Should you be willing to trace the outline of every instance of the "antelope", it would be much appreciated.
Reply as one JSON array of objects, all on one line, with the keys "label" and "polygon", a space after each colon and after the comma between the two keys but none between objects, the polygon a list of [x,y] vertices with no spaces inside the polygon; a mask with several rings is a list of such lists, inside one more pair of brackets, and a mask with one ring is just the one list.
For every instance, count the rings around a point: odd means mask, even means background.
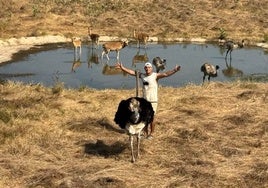
[{"label": "antelope", "polygon": [[140,43],[143,43],[144,44],[144,48],[146,48],[146,45],[149,39],[149,35],[145,33],[138,33],[137,34],[136,29],[134,29],[133,34],[134,39],[138,40],[137,41],[137,47],[140,48]]},{"label": "antelope", "polygon": [[99,38],[100,36],[98,34],[92,33],[92,31],[90,27],[88,27],[88,35],[92,43],[92,48],[94,44],[98,47],[99,43]]},{"label": "antelope", "polygon": [[107,60],[109,60],[109,56],[108,56],[111,50],[112,51],[116,51],[117,55],[117,59],[119,59],[119,54],[120,50],[128,45],[128,41],[110,41],[112,42],[107,42],[103,44],[103,48],[102,57],[103,60],[103,55],[106,54]]},{"label": "antelope", "polygon": [[72,41],[74,48],[75,60],[76,58],[76,56],[78,52],[77,50],[79,50],[76,48],[80,48],[79,53],[79,59],[81,57],[82,49],[82,41],[80,37],[74,37],[73,36]]},{"label": "antelope", "polygon": [[242,42],[235,43],[232,41],[227,41],[225,44],[225,46],[227,50],[225,57],[226,60],[228,53],[230,54],[230,60],[231,58],[231,54],[233,50],[234,49],[239,48],[243,48],[245,44],[244,45],[244,40],[240,41]]},{"label": "antelope", "polygon": [[210,81],[210,77],[217,77],[217,71],[219,68],[219,67],[217,64],[216,67],[213,65],[208,63],[204,63],[201,67],[201,72],[205,73],[204,74],[203,79],[203,84],[205,80],[206,75],[207,77],[208,75],[208,81]]}]

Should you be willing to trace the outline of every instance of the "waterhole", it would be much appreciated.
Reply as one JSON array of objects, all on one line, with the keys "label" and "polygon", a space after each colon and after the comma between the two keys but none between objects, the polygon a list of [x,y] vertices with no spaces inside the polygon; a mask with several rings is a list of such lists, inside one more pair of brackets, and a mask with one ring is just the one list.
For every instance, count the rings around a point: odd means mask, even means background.
[{"label": "waterhole", "polygon": [[217,77],[211,79],[211,81],[220,81],[224,82],[239,79],[253,79],[263,82],[267,82],[268,66],[268,55],[262,48],[254,47],[247,47],[233,50],[231,60],[229,56],[225,59],[226,49],[215,44],[164,43],[149,43],[145,49],[142,45],[139,50],[136,44],[132,43],[120,51],[119,60],[117,60],[115,51],[109,54],[110,60],[108,61],[106,57],[101,58],[102,48],[100,43],[99,48],[93,48],[89,42],[82,45],[82,52],[81,56],[75,54],[72,44],[65,44],[52,44],[35,47],[29,50],[20,52],[15,55],[12,61],[7,62],[0,65],[0,80],[9,80],[35,84],[40,83],[45,86],[50,87],[59,82],[64,84],[64,87],[69,88],[89,87],[99,89],[111,88],[118,89],[128,89],[135,88],[136,84],[135,77],[127,75],[114,68],[115,63],[118,61],[122,62],[125,66],[134,70],[143,71],[144,62],[151,61],[155,57],[160,57],[166,60],[166,69],[163,71],[169,70],[174,68],[176,64],[181,66],[181,71],[170,77],[159,80],[159,84],[163,86],[180,87],[189,84],[202,84],[202,80],[203,74],[200,70],[201,65],[206,61],[214,65],[219,65],[220,68]]}]

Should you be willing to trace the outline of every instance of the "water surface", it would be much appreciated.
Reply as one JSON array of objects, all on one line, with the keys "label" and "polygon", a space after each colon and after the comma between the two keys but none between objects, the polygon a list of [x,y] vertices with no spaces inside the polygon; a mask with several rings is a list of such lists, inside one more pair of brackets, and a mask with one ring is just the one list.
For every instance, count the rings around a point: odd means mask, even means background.
[{"label": "water surface", "polygon": [[[0,78],[29,83],[41,83],[46,86],[53,86],[57,82],[63,82],[65,87],[70,88],[77,88],[85,86],[99,89],[112,88],[135,88],[135,77],[124,74],[118,70],[115,70],[113,66],[117,61],[115,51],[109,54],[110,60],[107,61],[105,55],[103,61],[101,58],[101,46],[97,49],[92,48],[90,44],[84,44],[82,48],[82,54],[80,58],[75,57],[73,47],[69,44],[55,44],[51,45],[47,45],[18,54],[14,61],[0,65]],[[149,44],[146,49],[142,48],[138,50],[136,44],[131,44],[120,51],[120,60],[126,67],[138,70],[143,71],[144,62],[148,60],[151,62],[153,58],[158,56],[166,59],[167,63],[166,70],[173,69],[177,63],[181,67],[181,71],[174,75],[160,80],[159,84],[165,86],[179,87],[190,83],[197,84],[202,84],[203,73],[199,69],[204,62],[209,62],[220,67],[218,77],[210,79],[213,81],[231,81],[243,77],[254,75],[264,75],[267,79],[268,67],[268,56],[261,48],[253,47],[247,47],[240,49],[235,49],[232,53],[232,59],[225,60],[225,49],[213,44],[196,44],[174,43],[167,43],[165,44]]]}]

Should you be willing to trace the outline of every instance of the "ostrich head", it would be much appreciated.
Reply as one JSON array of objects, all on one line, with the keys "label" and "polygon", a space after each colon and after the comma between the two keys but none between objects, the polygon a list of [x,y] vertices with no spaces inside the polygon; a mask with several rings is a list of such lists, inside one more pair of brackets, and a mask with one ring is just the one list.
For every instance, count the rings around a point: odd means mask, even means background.
[{"label": "ostrich head", "polygon": [[138,123],[138,122],[140,118],[140,105],[139,101],[134,98],[132,98],[129,104],[128,110],[129,109],[131,113],[130,119],[131,123],[135,123],[134,124]]},{"label": "ostrich head", "polygon": [[161,70],[164,70],[166,65],[166,59],[162,59],[159,57],[155,57],[153,60],[153,64],[155,65],[157,73],[158,72]]}]

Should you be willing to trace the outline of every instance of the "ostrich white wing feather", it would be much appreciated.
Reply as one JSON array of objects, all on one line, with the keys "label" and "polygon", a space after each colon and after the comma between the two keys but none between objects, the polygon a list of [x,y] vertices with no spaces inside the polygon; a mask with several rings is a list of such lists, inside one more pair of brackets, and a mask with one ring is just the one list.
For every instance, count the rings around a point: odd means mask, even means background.
[{"label": "ostrich white wing feather", "polygon": [[126,130],[127,130],[129,134],[137,134],[142,131],[142,130],[145,126],[145,124],[146,123],[142,122],[138,124],[127,124],[126,126]]}]

